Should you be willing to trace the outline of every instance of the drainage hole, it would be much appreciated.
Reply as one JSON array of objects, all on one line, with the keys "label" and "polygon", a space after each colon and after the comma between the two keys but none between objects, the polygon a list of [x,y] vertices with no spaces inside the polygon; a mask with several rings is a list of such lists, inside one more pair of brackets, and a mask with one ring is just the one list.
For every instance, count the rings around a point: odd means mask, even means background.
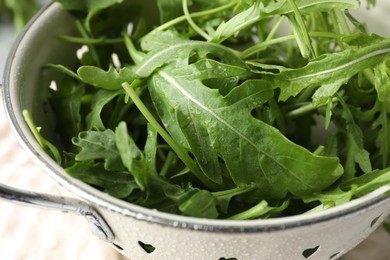
[{"label": "drainage hole", "polygon": [[334,254],[329,257],[329,260],[331,260],[337,257],[340,253],[341,252],[338,252]]},{"label": "drainage hole", "polygon": [[149,254],[155,251],[155,247],[150,244],[143,243],[142,241],[138,241],[138,243],[144,251],[148,253]]},{"label": "drainage hole", "polygon": [[123,247],[122,247],[115,243],[112,243],[118,250],[123,251],[124,250]]},{"label": "drainage hole", "polygon": [[218,259],[221,260],[239,260],[237,258],[231,257],[228,258],[222,257]]},{"label": "drainage hole", "polygon": [[313,248],[309,248],[303,251],[302,254],[306,259],[310,258],[312,256],[317,252],[320,247],[321,246],[317,246]]},{"label": "drainage hole", "polygon": [[381,214],[380,216],[379,216],[375,218],[371,221],[370,228],[373,228],[377,223],[382,216]]}]

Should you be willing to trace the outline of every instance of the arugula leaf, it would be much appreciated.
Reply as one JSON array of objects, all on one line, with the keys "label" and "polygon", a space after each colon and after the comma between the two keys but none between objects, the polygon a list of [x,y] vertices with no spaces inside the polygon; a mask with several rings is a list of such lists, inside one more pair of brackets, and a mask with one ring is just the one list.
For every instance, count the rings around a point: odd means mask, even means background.
[{"label": "arugula leaf", "polygon": [[377,140],[380,145],[380,152],[382,160],[381,164],[383,168],[389,167],[390,163],[390,116],[390,77],[388,72],[388,68],[384,62],[374,69],[375,75],[375,87],[378,94],[379,114],[378,118],[374,121],[373,126],[375,128],[380,128],[378,134]]},{"label": "arugula leaf", "polygon": [[371,68],[381,63],[384,59],[390,55],[390,43],[387,39],[379,43],[363,47],[356,50],[347,50],[336,53],[322,55],[308,63],[305,67],[295,69],[283,70],[280,74],[273,76],[267,76],[280,88],[281,92],[279,99],[281,101],[286,101],[289,97],[293,97],[299,94],[303,90],[315,86],[320,86],[313,95],[313,105],[318,106],[325,104],[340,88],[344,84],[353,76],[359,72],[367,68]]},{"label": "arugula leaf", "polygon": [[[223,46],[212,43],[199,41],[182,40],[181,42],[173,44],[167,48],[162,49],[158,48],[148,53],[141,63],[137,64],[134,71],[140,77],[148,77],[158,68],[169,63],[174,62],[178,68],[179,67],[186,64],[192,54],[196,54],[199,58],[206,58],[207,55],[211,53],[226,63],[238,66],[245,67],[245,63],[230,49]],[[180,54],[179,58],[177,54]]]},{"label": "arugula leaf", "polygon": [[386,168],[381,170],[375,170],[358,177],[352,179],[342,184],[341,187],[343,189],[354,189],[353,195],[357,197],[361,197],[385,185],[390,191],[390,186],[388,185],[390,180],[390,168]]},{"label": "arugula leaf", "polygon": [[110,66],[107,72],[97,67],[93,66],[81,66],[77,71],[78,75],[83,82],[90,84],[96,87],[105,89],[110,90],[116,90],[122,88],[122,83],[127,82],[131,82],[135,79],[135,75],[133,71],[126,67],[122,68],[118,73],[114,67]]},{"label": "arugula leaf", "polygon": [[[236,185],[247,185],[255,182],[266,197],[282,198],[289,192],[296,194],[322,189],[331,184],[341,175],[342,171],[336,158],[328,158],[315,156],[308,151],[290,142],[277,130],[252,117],[250,111],[266,102],[273,94],[271,85],[264,81],[248,81],[232,90],[227,96],[223,97],[215,90],[210,89],[202,84],[202,78],[192,79],[192,74],[185,75],[186,68],[182,66],[176,69],[168,66],[152,76],[149,89],[157,110],[161,114],[171,111],[171,116],[161,118],[165,125],[176,125],[182,131],[201,167],[211,180],[218,183],[222,183],[222,171],[220,167],[220,158],[224,161],[231,177]],[[295,165],[296,159],[305,163],[305,167]],[[240,173],[243,168],[247,169],[245,176]],[[171,122],[170,118],[176,118],[176,122]],[[318,172],[316,177],[311,175]],[[169,97],[177,97],[175,100]],[[321,179],[321,185],[317,179]]]},{"label": "arugula leaf", "polygon": [[389,103],[390,105],[390,80],[389,69],[386,64],[386,59],[385,61],[379,64],[375,67],[375,77],[376,81],[375,82],[375,86],[378,96],[378,100],[381,102]]},{"label": "arugula leaf", "polygon": [[363,137],[363,133],[359,126],[355,122],[354,118],[349,108],[345,102],[339,95],[338,98],[343,108],[341,117],[346,120],[346,124],[345,128],[347,131],[347,149],[348,151],[344,178],[348,179],[353,177],[356,171],[355,168],[355,163],[358,163],[360,167],[365,173],[372,171],[371,161],[370,160],[368,151],[364,150]]},{"label": "arugula leaf", "polygon": [[101,90],[97,91],[95,95],[93,97],[91,103],[91,110],[87,116],[86,118],[87,128],[88,129],[90,130],[95,129],[103,131],[106,130],[107,127],[104,125],[102,117],[102,111],[106,105],[110,103],[112,100],[121,95],[125,95],[123,89],[121,89],[116,91]]},{"label": "arugula leaf", "polygon": [[103,191],[115,197],[122,199],[126,198],[136,190],[140,189],[139,188],[130,174],[121,172],[108,172],[103,165],[99,163],[95,164],[93,163],[79,162],[66,169],[66,172],[70,175],[86,183],[97,186],[103,189]]},{"label": "arugula leaf", "polygon": [[[344,191],[339,187],[336,188],[329,191],[318,193],[314,193],[303,197],[303,201],[306,203],[317,202],[317,201],[321,203],[321,208],[326,208],[338,206],[348,202],[352,199],[354,192],[351,188],[351,190]],[[317,208],[316,212],[319,209]],[[311,213],[314,211],[310,211]]]},{"label": "arugula leaf", "polygon": [[104,168],[109,171],[120,171],[124,170],[124,166],[117,148],[115,138],[115,133],[109,129],[104,131],[91,131],[81,132],[78,137],[74,137],[72,140],[73,144],[79,147],[80,149],[75,158],[78,161],[85,161],[101,159],[104,160]]},{"label": "arugula leaf", "polygon": [[282,211],[286,209],[289,204],[289,200],[284,202],[279,206],[275,207],[269,206],[267,202],[263,200],[258,203],[258,204],[247,210],[239,213],[230,217],[229,218],[229,219],[234,220],[257,219],[256,218],[264,217],[266,215],[270,215],[281,212]]},{"label": "arugula leaf", "polygon": [[181,212],[182,212],[186,215],[197,217],[209,218],[213,219],[218,217],[218,211],[216,207],[217,201],[215,197],[209,192],[205,190],[200,190],[193,195],[187,200],[180,204],[179,208]]},{"label": "arugula leaf", "polygon": [[137,183],[143,191],[148,184],[150,176],[156,176],[156,171],[152,168],[148,169],[148,165],[147,165],[145,160],[145,156],[142,152],[128,133],[126,124],[123,122],[118,125],[115,131],[115,140],[117,148],[118,148],[121,160],[126,167],[133,175]]}]

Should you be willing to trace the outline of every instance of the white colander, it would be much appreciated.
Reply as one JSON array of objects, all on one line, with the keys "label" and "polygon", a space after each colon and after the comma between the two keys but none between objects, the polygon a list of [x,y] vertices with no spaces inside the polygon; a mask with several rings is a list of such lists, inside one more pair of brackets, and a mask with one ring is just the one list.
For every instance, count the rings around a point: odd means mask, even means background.
[{"label": "white colander", "polygon": [[[218,260],[227,259],[250,260],[256,259],[285,260],[313,259],[320,260],[337,259],[364,239],[380,225],[390,212],[390,196],[383,195],[390,187],[381,188],[364,197],[343,205],[318,213],[273,219],[240,221],[210,220],[173,215],[139,207],[111,197],[79,181],[72,178],[43,151],[35,140],[24,121],[21,111],[25,109],[31,111],[37,123],[50,133],[52,115],[41,106],[43,89],[48,86],[55,75],[41,75],[41,66],[48,63],[71,64],[76,50],[69,47],[55,37],[60,34],[70,34],[73,30],[73,18],[69,15],[57,4],[51,4],[37,15],[18,38],[11,52],[4,75],[3,88],[3,97],[10,123],[21,144],[43,170],[68,191],[72,198],[33,193],[16,189],[0,184],[0,198],[19,203],[57,209],[82,215],[89,221],[95,234],[110,243],[125,256],[137,260],[156,259],[160,260],[185,259],[195,259]],[[373,23],[372,29],[390,31],[386,24],[390,10],[390,1],[378,1],[380,6],[365,19]],[[143,1],[144,6],[150,6],[151,1]],[[151,18],[155,10],[148,9]]]}]

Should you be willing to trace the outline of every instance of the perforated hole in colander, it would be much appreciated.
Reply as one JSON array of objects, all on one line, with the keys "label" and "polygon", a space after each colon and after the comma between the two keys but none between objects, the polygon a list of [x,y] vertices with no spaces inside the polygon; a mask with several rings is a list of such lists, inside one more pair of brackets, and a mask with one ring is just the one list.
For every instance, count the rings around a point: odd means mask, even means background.
[{"label": "perforated hole in colander", "polygon": [[222,257],[218,259],[221,260],[239,260],[236,258],[232,257],[224,258],[226,257]]},{"label": "perforated hole in colander", "polygon": [[371,221],[370,228],[372,228],[376,227],[376,225],[381,218],[383,216],[381,215],[375,218]]},{"label": "perforated hole in colander", "polygon": [[332,260],[337,258],[337,257],[340,253],[341,252],[336,252],[338,253],[335,253],[329,257],[329,260]]},{"label": "perforated hole in colander", "polygon": [[123,251],[124,250],[123,247],[122,247],[115,243],[112,243],[114,247],[115,246],[118,250]]},{"label": "perforated hole in colander", "polygon": [[147,244],[141,241],[138,241],[138,243],[144,251],[148,253],[149,254],[155,251],[156,248],[152,245],[151,244]]},{"label": "perforated hole in colander", "polygon": [[305,249],[302,253],[302,255],[307,259],[311,257],[319,250],[320,246],[314,246],[316,247]]}]

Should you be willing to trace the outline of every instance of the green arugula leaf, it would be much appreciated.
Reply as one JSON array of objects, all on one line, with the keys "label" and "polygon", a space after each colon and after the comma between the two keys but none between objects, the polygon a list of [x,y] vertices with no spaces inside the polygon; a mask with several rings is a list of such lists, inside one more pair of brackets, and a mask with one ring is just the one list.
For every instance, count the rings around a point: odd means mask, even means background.
[{"label": "green arugula leaf", "polygon": [[357,197],[361,197],[385,185],[390,190],[389,182],[390,180],[390,168],[386,168],[381,170],[375,170],[358,177],[352,179],[342,184],[341,187],[344,190],[350,189],[354,189],[353,194]]},{"label": "green arugula leaf", "polygon": [[66,172],[71,176],[81,180],[86,183],[97,186],[103,189],[104,192],[110,195],[121,199],[125,199],[136,190],[139,190],[139,188],[130,174],[121,172],[109,172],[105,169],[104,165],[98,163],[94,164],[83,162],[79,162],[66,169]]},{"label": "green arugula leaf", "polygon": [[[317,210],[319,209],[326,209],[326,208],[338,206],[348,202],[352,199],[354,192],[353,190],[349,190],[345,191],[341,189],[339,188],[341,187],[336,187],[336,188],[329,191],[327,191],[319,193],[314,193],[303,197],[303,201],[306,203],[316,202],[320,202],[322,204],[316,208],[315,211],[319,211]],[[312,209],[310,212],[311,213],[315,212]]]},{"label": "green arugula leaf", "polygon": [[386,64],[386,59],[385,61],[377,65],[374,70],[375,74],[375,79],[376,79],[375,83],[375,87],[378,95],[378,99],[380,102],[384,102],[390,104],[390,80],[389,69]]},{"label": "green arugula leaf", "polygon": [[103,131],[89,131],[81,132],[78,137],[72,139],[73,144],[79,147],[80,149],[75,158],[77,161],[104,160],[104,168],[109,171],[120,171],[124,170],[124,166],[117,148],[115,138],[115,133],[111,130],[107,130]]},{"label": "green arugula leaf", "polygon": [[[182,39],[177,41],[168,47],[164,44],[158,44],[157,48],[149,52],[141,62],[137,64],[134,70],[137,75],[144,78],[150,76],[156,69],[173,62],[177,68],[188,64],[189,58],[193,55],[200,58],[206,58],[208,54],[212,53],[216,57],[224,63],[239,66],[245,68],[246,66],[244,62],[230,49],[221,45],[208,42],[196,41]],[[170,38],[172,34],[161,34],[161,43],[170,42]],[[148,43],[147,47],[143,46],[146,50],[150,48],[149,43]],[[163,40],[168,38],[168,41]]]},{"label": "green arugula leaf", "polygon": [[355,163],[358,163],[361,169],[366,173],[372,171],[371,163],[368,151],[365,150],[364,147],[363,133],[360,127],[356,123],[352,114],[349,108],[345,102],[342,97],[338,96],[339,101],[343,108],[341,116],[345,119],[346,125],[345,127],[347,131],[347,158],[344,178],[348,179],[354,177],[356,172],[355,167]]},{"label": "green arugula leaf", "polygon": [[126,67],[122,68],[118,73],[114,67],[110,67],[107,72],[95,66],[82,66],[76,71],[81,80],[86,83],[102,89],[113,90],[122,89],[122,83],[127,82],[132,82],[135,78],[134,71]]},{"label": "green arugula leaf", "polygon": [[389,152],[390,146],[390,108],[389,104],[385,102],[386,103],[380,103],[380,110],[379,115],[375,121],[373,123],[373,128],[379,128],[378,133],[377,140],[380,146],[379,153],[380,153],[381,161],[381,166],[382,168],[389,167],[390,163],[390,150]]},{"label": "green arugula leaf", "polygon": [[145,157],[142,151],[138,147],[134,140],[128,134],[127,127],[125,123],[121,122],[118,126],[115,131],[115,144],[119,152],[120,158],[125,166],[134,177],[141,190],[145,190],[145,188],[148,184],[149,179],[151,175],[155,175],[155,172],[150,172],[145,161]]},{"label": "green arugula leaf", "polygon": [[384,59],[390,55],[390,42],[386,40],[383,42],[363,47],[357,50],[347,50],[336,53],[322,55],[308,63],[305,67],[294,69],[286,70],[277,75],[273,76],[268,75],[269,79],[275,82],[275,85],[279,87],[281,91],[279,98],[280,101],[286,101],[289,97],[293,97],[299,94],[303,90],[315,86],[321,86],[313,95],[313,103],[316,107],[327,103],[328,99],[334,95],[340,88],[344,84],[353,76],[359,72],[367,68],[371,68],[383,62]]},{"label": "green arugula leaf", "polygon": [[[163,123],[168,126],[173,125],[180,129],[188,142],[201,168],[214,182],[222,183],[222,173],[219,160],[223,160],[234,183],[239,186],[255,183],[266,197],[283,198],[288,192],[299,194],[309,191],[320,190],[331,184],[341,175],[342,171],[336,158],[317,157],[301,147],[290,142],[278,131],[272,127],[252,117],[251,110],[263,104],[273,95],[272,88],[267,82],[259,80],[247,81],[234,89],[225,97],[219,94],[217,90],[210,89],[202,84],[201,78],[195,80],[189,75],[183,74],[187,70],[182,66],[176,69],[169,66],[160,70],[152,76],[149,89],[157,110],[161,114],[170,112],[171,116],[161,116]],[[305,167],[294,165],[297,159],[305,163]],[[240,173],[243,168],[247,169],[245,176]],[[169,120],[176,117],[176,121]]]},{"label": "green arugula leaf", "polygon": [[187,200],[180,204],[179,210],[186,215],[197,217],[214,219],[218,217],[218,211],[216,207],[217,205],[217,199],[209,192],[205,190],[199,190]]},{"label": "green arugula leaf", "polygon": [[105,106],[111,102],[112,100],[121,95],[125,95],[123,89],[118,90],[116,91],[112,91],[101,89],[93,96],[91,103],[91,110],[89,114],[88,114],[86,118],[87,128],[89,130],[95,129],[103,131],[106,130],[107,127],[104,125],[101,113]]},{"label": "green arugula leaf", "polygon": [[258,218],[273,214],[278,213],[286,209],[289,204],[289,201],[287,201],[283,202],[280,206],[274,207],[268,205],[267,201],[263,200],[258,203],[258,204],[247,210],[239,213],[228,218],[228,219],[235,220],[258,219],[256,218]]}]

